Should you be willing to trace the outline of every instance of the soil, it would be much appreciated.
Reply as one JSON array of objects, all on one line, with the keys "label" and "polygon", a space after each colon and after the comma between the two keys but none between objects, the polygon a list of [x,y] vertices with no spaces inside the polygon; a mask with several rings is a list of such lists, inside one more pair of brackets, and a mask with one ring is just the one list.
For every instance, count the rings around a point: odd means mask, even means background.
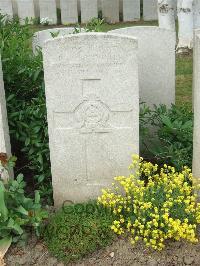
[{"label": "soil", "polygon": [[[117,240],[110,246],[102,250],[98,251],[78,262],[67,264],[71,266],[110,266],[145,266],[143,265],[154,266],[163,265],[168,266],[189,265],[200,266],[200,243],[194,245],[186,242],[174,242],[170,241],[168,242],[164,251],[158,252],[146,249],[144,245],[138,244],[135,248],[131,245],[128,239],[121,238]],[[66,265],[50,255],[45,244],[34,237],[31,237],[25,247],[12,246],[6,255],[5,260],[6,265],[13,266],[23,265],[28,266],[34,265],[39,266],[62,266]]]}]

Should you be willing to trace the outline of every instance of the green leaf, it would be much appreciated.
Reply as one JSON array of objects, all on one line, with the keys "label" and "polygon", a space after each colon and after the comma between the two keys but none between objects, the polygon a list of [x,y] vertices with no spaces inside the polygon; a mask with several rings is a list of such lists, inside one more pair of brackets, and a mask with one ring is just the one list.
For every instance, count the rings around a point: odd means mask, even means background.
[{"label": "green leaf", "polygon": [[8,250],[12,242],[12,237],[10,236],[7,237],[0,240],[0,257],[2,257],[2,259]]},{"label": "green leaf", "polygon": [[3,219],[3,221],[6,221],[8,218],[8,210],[5,203],[5,197],[4,199],[5,193],[5,188],[2,181],[0,181],[0,213]]}]

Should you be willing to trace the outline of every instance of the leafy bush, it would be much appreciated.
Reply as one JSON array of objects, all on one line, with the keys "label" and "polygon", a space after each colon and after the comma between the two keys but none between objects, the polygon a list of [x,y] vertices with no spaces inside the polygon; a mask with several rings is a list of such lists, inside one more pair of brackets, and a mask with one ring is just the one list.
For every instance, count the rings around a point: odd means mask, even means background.
[{"label": "leafy bush", "polygon": [[41,223],[43,219],[47,217],[47,213],[41,209],[40,199],[40,195],[38,191],[35,192],[35,198],[33,199],[26,197],[24,193],[25,183],[21,174],[17,176],[16,180],[8,179],[8,173],[5,167],[0,161],[0,248],[4,241],[12,242],[16,242],[23,239],[26,233],[27,227],[31,227],[35,229],[36,234],[39,235],[39,228]]},{"label": "leafy bush", "polygon": [[114,237],[114,233],[110,229],[113,219],[109,212],[104,208],[93,203],[88,203],[84,204],[79,204],[75,205],[67,206],[54,215],[49,219],[49,223],[44,233],[44,237],[48,247],[51,253],[58,258],[66,262],[74,261],[79,259],[86,255],[91,253],[100,248],[104,247],[108,245],[112,242]]},{"label": "leafy bush", "polygon": [[193,136],[193,113],[184,107],[178,107],[174,105],[168,110],[166,106],[162,105],[157,107],[155,106],[153,110],[151,110],[147,107],[143,106],[140,112],[140,132],[142,141],[150,159],[154,158],[158,164],[162,164],[166,163],[176,167],[177,170],[181,170],[183,165],[187,165],[191,168],[192,164]]},{"label": "leafy bush", "polygon": [[197,203],[197,187],[199,190],[199,185],[194,185],[194,180],[190,170],[187,166],[180,172],[176,172],[174,167],[164,165],[164,168],[159,169],[158,165],[147,162],[135,155],[130,168],[134,172],[128,177],[119,176],[115,178],[115,182],[112,190],[104,190],[102,195],[99,200],[105,207],[109,207],[117,217],[112,226],[113,231],[120,235],[128,232],[132,236],[130,241],[134,244],[139,240],[143,240],[148,247],[150,246],[155,249],[162,250],[165,246],[166,239],[174,239],[176,240],[185,239],[193,243],[198,242],[196,235],[196,228],[198,223],[200,223],[200,203]]},{"label": "leafy bush", "polygon": [[48,142],[47,124],[45,98],[42,57],[41,52],[36,56],[32,54],[31,41],[33,34],[28,24],[21,26],[18,19],[11,21],[3,16],[0,16],[0,51],[2,55],[2,61],[3,67],[5,88],[7,99],[8,118],[9,122],[13,152],[15,154],[20,154],[19,158],[20,164],[24,171],[31,170],[31,178],[33,175],[37,183],[44,182],[49,185],[50,171],[50,164]]}]

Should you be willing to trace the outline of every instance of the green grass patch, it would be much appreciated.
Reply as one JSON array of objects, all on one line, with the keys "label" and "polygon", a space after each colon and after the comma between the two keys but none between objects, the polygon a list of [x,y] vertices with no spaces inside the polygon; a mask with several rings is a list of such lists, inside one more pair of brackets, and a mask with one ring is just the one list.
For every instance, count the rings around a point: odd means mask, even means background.
[{"label": "green grass patch", "polygon": [[192,54],[189,55],[185,56],[183,56],[177,55],[176,62],[176,104],[180,106],[180,105],[184,105],[189,107],[190,109],[192,106],[192,79],[193,67],[193,63]]},{"label": "green grass patch", "polygon": [[92,202],[92,203],[81,204],[71,205],[61,209],[49,219],[49,223],[46,228],[44,232],[44,238],[50,251],[52,255],[65,262],[68,263],[72,261],[75,261],[99,249],[111,244],[115,237],[110,227],[111,227],[113,221],[113,217],[110,211],[104,207]]}]

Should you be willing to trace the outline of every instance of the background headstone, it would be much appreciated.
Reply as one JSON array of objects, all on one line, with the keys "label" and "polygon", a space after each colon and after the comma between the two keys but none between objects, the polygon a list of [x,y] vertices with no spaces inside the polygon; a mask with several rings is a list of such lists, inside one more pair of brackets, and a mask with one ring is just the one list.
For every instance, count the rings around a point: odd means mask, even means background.
[{"label": "background headstone", "polygon": [[195,52],[193,56],[194,63],[193,86],[193,101],[194,119],[193,140],[193,163],[192,170],[193,174],[195,177],[200,178],[200,169],[199,165],[200,151],[200,74],[199,76],[200,70],[200,30],[196,31],[194,41]]},{"label": "background headstone", "polygon": [[139,111],[137,45],[137,40],[131,37],[114,35],[102,33],[81,34],[71,35],[47,41],[43,47],[46,98],[47,106],[49,139],[54,197],[55,206],[60,206],[66,200],[71,200],[75,202],[80,202],[96,198],[101,192],[101,188],[110,186],[115,176],[120,175],[125,175],[129,173],[128,167],[131,161],[131,155],[139,152]]},{"label": "background headstone", "polygon": [[14,15],[18,15],[18,9],[17,0],[12,0],[12,4],[13,12]]},{"label": "background headstone", "polygon": [[154,26],[137,26],[135,27],[131,27],[114,30],[109,32],[112,33],[127,35],[135,37],[138,39],[139,53],[139,72],[140,94],[140,101],[145,102],[148,106],[152,107],[154,105],[165,104],[170,107],[172,103],[175,103],[175,51],[176,37],[175,32],[167,30]]},{"label": "background headstone", "polygon": [[33,0],[17,0],[18,10],[18,15],[21,21],[21,24],[24,24],[24,20],[27,18],[28,18],[30,23],[33,23],[33,21],[32,21],[35,17],[35,11],[34,4]]},{"label": "background headstone", "polygon": [[106,22],[110,23],[114,23],[119,22],[119,0],[102,0],[102,15]]},{"label": "background headstone", "polygon": [[52,25],[57,24],[57,14],[56,1],[54,0],[39,0],[40,14],[40,20],[44,18],[48,18],[49,20],[49,24]]},{"label": "background headstone", "polygon": [[13,16],[12,1],[10,0],[0,0],[0,13],[4,15],[8,15],[11,19]]},{"label": "background headstone", "polygon": [[93,18],[98,18],[98,11],[97,0],[81,0],[80,5],[81,3],[81,21],[82,23],[86,23],[90,21]]},{"label": "background headstone", "polygon": [[144,21],[148,21],[157,20],[158,19],[157,6],[157,0],[143,0],[143,19]]},{"label": "background headstone", "polygon": [[140,20],[140,0],[123,0],[123,21],[136,21]]},{"label": "background headstone", "polygon": [[63,25],[70,24],[74,24],[78,22],[78,11],[77,0],[60,0],[61,14],[61,21]]},{"label": "background headstone", "polygon": [[56,28],[44,30],[37,32],[34,34],[33,39],[32,46],[34,54],[38,53],[37,52],[37,49],[38,47],[43,48],[43,46],[45,42],[46,41],[53,38],[64,36],[69,34],[73,34],[74,30],[74,28],[72,27],[67,27],[65,28]]},{"label": "background headstone", "polygon": [[1,61],[1,57],[0,60],[0,153],[5,153],[9,156],[11,156],[11,151],[10,140],[8,124],[7,117],[6,101],[5,96],[4,88],[3,75]]}]

